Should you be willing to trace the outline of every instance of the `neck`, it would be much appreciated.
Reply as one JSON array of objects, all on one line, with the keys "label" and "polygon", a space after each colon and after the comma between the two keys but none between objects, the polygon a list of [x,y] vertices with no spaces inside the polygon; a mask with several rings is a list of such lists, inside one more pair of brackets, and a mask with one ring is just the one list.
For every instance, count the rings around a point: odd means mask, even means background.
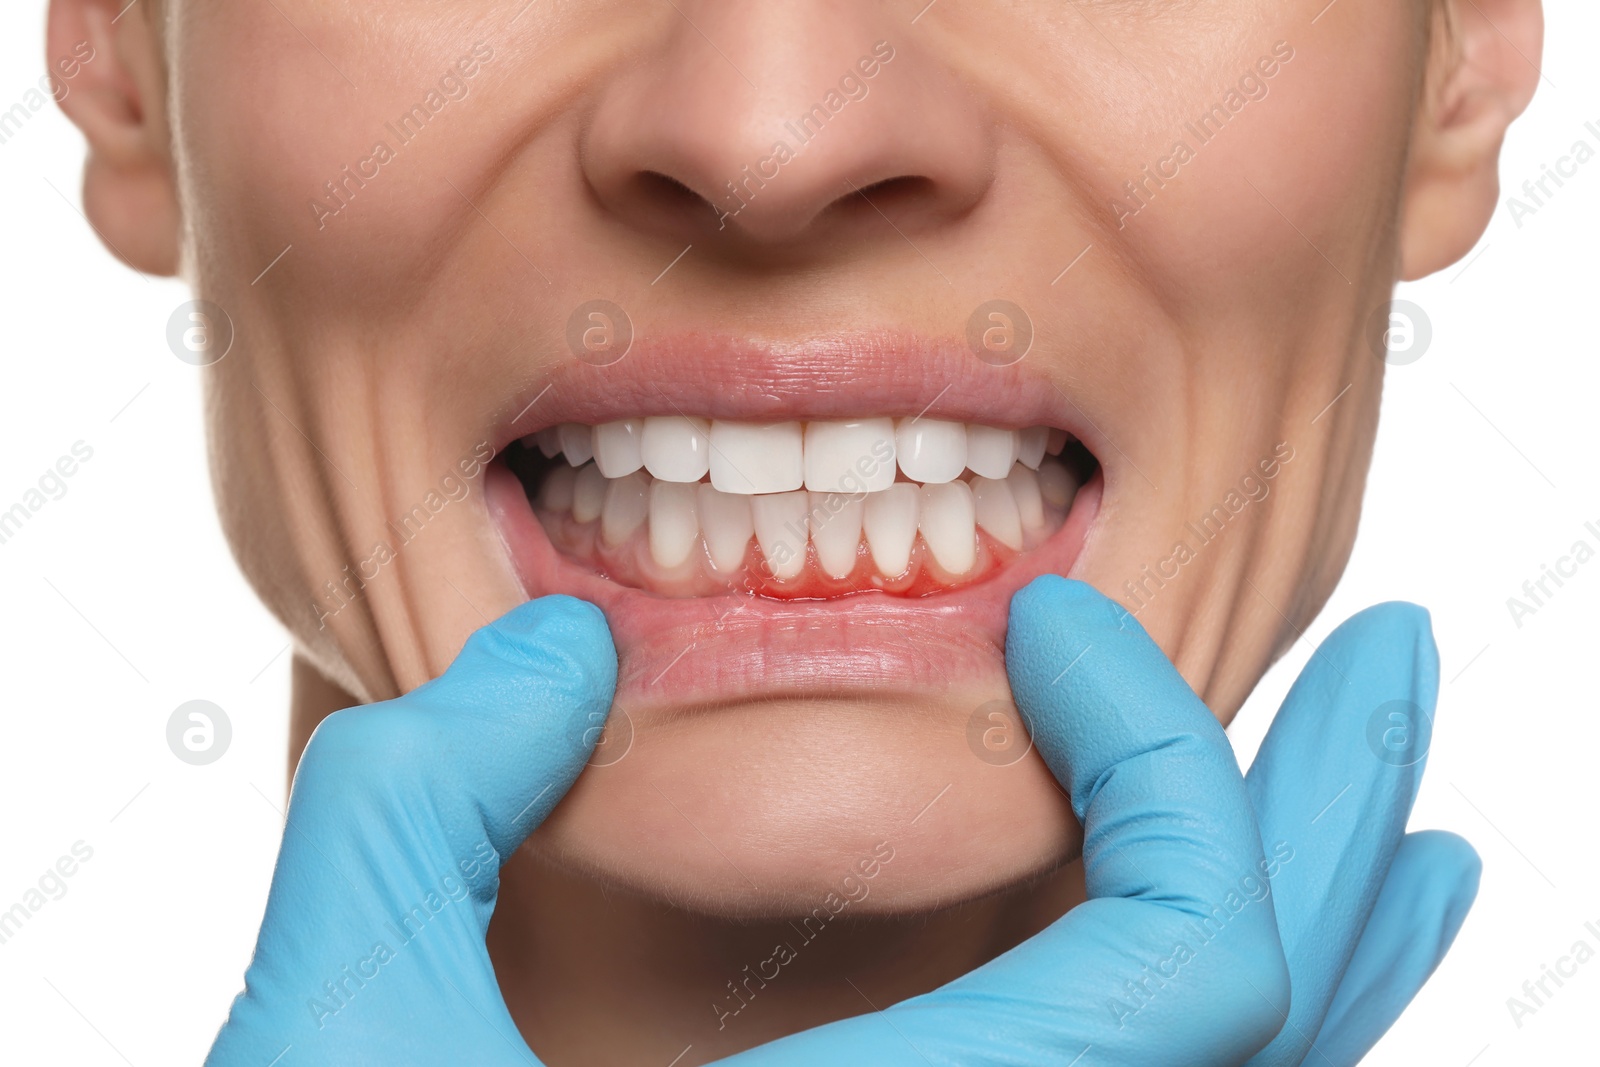
[{"label": "neck", "polygon": [[[820,928],[787,919],[749,920],[704,915],[623,891],[543,861],[524,847],[507,862],[488,942],[502,993],[526,1040],[543,1061],[570,1067],[650,1062],[693,1067],[809,1027],[874,1010],[930,990],[973,969],[1046,926],[1083,898],[1080,864],[1073,863],[1037,881],[930,914],[859,918],[843,912]],[[292,767],[317,723],[332,711],[359,703],[297,656],[294,666],[290,756]]]}]

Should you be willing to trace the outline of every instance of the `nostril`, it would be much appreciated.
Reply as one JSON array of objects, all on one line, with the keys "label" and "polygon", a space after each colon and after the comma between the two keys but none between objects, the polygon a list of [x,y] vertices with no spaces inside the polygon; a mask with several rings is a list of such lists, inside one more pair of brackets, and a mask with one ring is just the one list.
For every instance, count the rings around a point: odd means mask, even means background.
[{"label": "nostril", "polygon": [[642,203],[649,205],[655,211],[664,213],[671,217],[688,217],[704,215],[715,210],[714,205],[681,181],[658,171],[644,170],[637,173],[632,179],[633,195]]},{"label": "nostril", "polygon": [[929,195],[932,191],[933,183],[931,179],[918,175],[905,175],[878,180],[855,190],[876,202],[889,198]]},{"label": "nostril", "polygon": [[935,182],[928,177],[917,175],[904,175],[875,181],[867,185],[855,186],[836,203],[848,211],[862,211],[873,214],[880,211],[891,215],[895,209],[906,208],[916,204],[927,204],[936,194]]}]

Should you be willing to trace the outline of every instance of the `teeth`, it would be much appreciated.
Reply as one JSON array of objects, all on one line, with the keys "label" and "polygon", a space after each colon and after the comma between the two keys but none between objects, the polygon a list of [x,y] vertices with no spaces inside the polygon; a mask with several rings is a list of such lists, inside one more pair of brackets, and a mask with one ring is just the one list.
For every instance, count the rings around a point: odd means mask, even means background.
[{"label": "teeth", "polygon": [[[1018,506],[1008,480],[999,480],[977,477],[971,483],[975,522],[1004,546],[1020,552],[1023,542],[1023,530]],[[1018,469],[1028,469],[1019,464]]]},{"label": "teeth", "polygon": [[631,419],[606,423],[595,427],[593,437],[593,448],[597,465],[601,473],[608,479],[620,478],[639,470],[643,465],[641,446],[643,420]]},{"label": "teeth", "polygon": [[895,481],[895,433],[893,420],[886,417],[847,422],[825,421],[812,422],[806,425],[804,443],[804,484],[807,489],[816,492],[856,493],[882,491]]},{"label": "teeth", "polygon": [[923,539],[934,559],[945,571],[953,575],[964,575],[976,562],[976,538],[974,500],[971,488],[963,481],[924,486],[921,492],[921,509],[919,528]]},{"label": "teeth", "polygon": [[709,471],[712,485],[722,492],[748,495],[798,490],[804,482],[804,453],[802,424],[797,421],[769,424],[757,424],[716,420],[711,424]]},{"label": "teeth", "polygon": [[[993,560],[985,545],[1017,551],[1037,544],[1061,524],[1078,488],[1076,478],[1056,456],[1072,438],[1042,425],[1016,430],[927,418],[795,421],[755,423],[672,415],[612,421],[592,427],[568,422],[540,431],[523,444],[567,461],[550,467],[537,492],[537,508],[594,529],[606,549],[617,549],[645,530],[638,549],[673,582],[692,574],[727,580],[745,570],[753,537],[771,578],[787,582],[804,575],[814,555],[816,574],[843,581],[857,572],[864,549],[878,580],[894,591],[916,581],[917,567],[932,567],[935,581],[966,576]],[[591,545],[573,525],[552,525],[552,536]]]},{"label": "teeth", "polygon": [[967,427],[967,441],[966,466],[976,474],[993,479],[1005,478],[1018,458],[1018,439],[1015,431],[969,423]]},{"label": "teeth", "polygon": [[655,478],[666,481],[688,483],[697,482],[708,473],[710,420],[676,415],[645,418],[641,439],[641,451],[645,468]]},{"label": "teeth", "polygon": [[818,564],[824,573],[836,579],[844,579],[855,569],[862,529],[865,497],[854,495],[812,492],[809,499],[812,543],[816,550]]},{"label": "teeth", "polygon": [[552,512],[571,511],[574,499],[576,472],[569,467],[554,469],[540,487],[539,498],[540,506]]},{"label": "teeth", "polygon": [[898,462],[901,470],[909,480],[925,483],[939,483],[951,481],[960,476],[967,464],[967,432],[964,423],[918,418],[901,420],[896,428],[895,443]]},{"label": "teeth", "polygon": [[1059,455],[1069,439],[1065,432],[1042,425],[1014,430],[928,418],[833,421],[754,423],[680,416],[617,420],[591,428],[568,422],[535,433],[533,442],[547,458],[564,453],[570,466],[579,467],[592,458],[606,478],[620,478],[643,467],[659,480],[694,483],[709,474],[713,485],[725,492],[751,495],[799,490],[852,493],[881,491],[894,482],[896,464],[909,480],[931,485],[956,480],[966,470],[996,480],[1006,478],[1015,462],[1037,471],[1046,455]]},{"label": "teeth", "polygon": [[1041,493],[1044,502],[1056,508],[1066,508],[1074,497],[1077,487],[1076,483],[1069,471],[1060,463],[1053,461],[1042,465],[1038,473]]},{"label": "teeth", "polygon": [[579,467],[593,458],[592,436],[593,432],[591,428],[585,425],[574,423],[564,423],[559,426],[558,439],[562,451],[565,455],[568,463],[573,467]]},{"label": "teeth", "polygon": [[613,481],[609,485],[601,516],[601,536],[605,543],[613,547],[630,538],[644,522],[648,513],[648,496],[649,478],[637,471]]},{"label": "teeth", "polygon": [[575,482],[572,508],[573,518],[580,523],[592,522],[601,516],[609,482],[594,464],[587,464],[578,469]]},{"label": "teeth", "polygon": [[698,514],[708,554],[713,565],[718,572],[728,575],[737,572],[744,564],[749,541],[755,532],[749,496],[722,493],[711,485],[702,483],[695,487],[698,493]]},{"label": "teeth", "polygon": [[649,544],[652,557],[659,566],[670,569],[684,562],[699,541],[700,528],[696,512],[696,485],[657,480],[651,485],[649,500]]},{"label": "teeth", "polygon": [[806,547],[809,537],[808,520],[809,494],[803,491],[753,496],[750,501],[757,540],[774,576],[781,580],[795,577],[803,570],[806,560]]},{"label": "teeth", "polygon": [[561,449],[559,438],[559,426],[553,426],[540,431],[535,436],[535,443],[545,458],[553,458]]},{"label": "teeth", "polygon": [[876,569],[886,577],[898,577],[907,571],[918,528],[921,489],[909,483],[896,483],[884,491],[871,494],[866,498],[863,516],[863,528]]},{"label": "teeth", "polygon": [[1019,463],[1007,477],[1018,511],[1023,530],[1031,532],[1043,529],[1045,522],[1043,499],[1041,493],[1039,475]]},{"label": "teeth", "polygon": [[1018,431],[1018,440],[1019,444],[1018,461],[1026,467],[1034,470],[1038,469],[1046,452],[1049,439],[1050,429],[1044,426],[1035,426]]}]

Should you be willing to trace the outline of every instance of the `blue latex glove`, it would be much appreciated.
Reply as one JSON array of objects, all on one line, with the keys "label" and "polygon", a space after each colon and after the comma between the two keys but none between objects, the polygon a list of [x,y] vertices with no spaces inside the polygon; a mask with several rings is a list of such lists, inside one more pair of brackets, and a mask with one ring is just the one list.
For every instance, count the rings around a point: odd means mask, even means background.
[{"label": "blue latex glove", "polygon": [[[723,1061],[748,1067],[800,1064],[1256,1065],[1356,1063],[1413,997],[1451,943],[1476,890],[1477,856],[1447,833],[1402,834],[1423,764],[1367,740],[1375,710],[1398,698],[1432,714],[1438,669],[1425,613],[1409,605],[1380,605],[1349,620],[1321,647],[1285,701],[1247,781],[1241,777],[1222,729],[1134,619],[1084,584],[1042,577],[1014,598],[1006,653],[1014,691],[1045,761],[1068,790],[1085,831],[1084,858],[1089,901],[1016,948],[946,986],[879,1011],[798,1034]],[[540,823],[582,769],[609,703],[617,665],[601,613],[567,597],[526,603],[475,635],[443,677],[393,702],[336,713],[318,729],[300,765],[260,940],[241,993],[207,1062],[220,1065],[536,1063],[502,1003],[484,943],[500,862]]]}]

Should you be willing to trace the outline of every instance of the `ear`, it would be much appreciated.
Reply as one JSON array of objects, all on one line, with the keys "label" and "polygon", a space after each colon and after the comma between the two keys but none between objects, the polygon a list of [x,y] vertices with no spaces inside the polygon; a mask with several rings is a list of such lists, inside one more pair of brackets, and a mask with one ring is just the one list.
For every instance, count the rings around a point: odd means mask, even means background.
[{"label": "ear", "polygon": [[1400,235],[1401,277],[1410,281],[1442,269],[1466,255],[1485,230],[1499,201],[1498,164],[1501,145],[1510,123],[1527,106],[1538,84],[1543,34],[1541,0],[1435,0],[1429,56],[1404,188]]},{"label": "ear", "polygon": [[56,99],[65,114],[85,135],[88,145],[83,184],[83,206],[91,225],[110,250],[131,268],[148,273],[170,276],[178,270],[180,221],[166,116],[165,73],[151,0],[52,0],[48,17],[47,60]]}]

